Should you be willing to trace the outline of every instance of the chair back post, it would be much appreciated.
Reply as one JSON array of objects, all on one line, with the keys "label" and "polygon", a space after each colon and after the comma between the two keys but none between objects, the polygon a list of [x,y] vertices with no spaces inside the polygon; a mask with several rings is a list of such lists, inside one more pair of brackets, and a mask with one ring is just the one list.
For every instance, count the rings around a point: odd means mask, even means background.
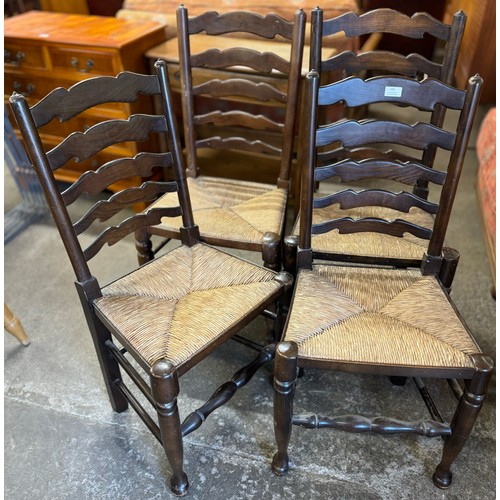
[{"label": "chair back post", "polygon": [[464,160],[467,150],[467,146],[470,136],[481,92],[483,81],[479,75],[475,75],[469,79],[466,92],[466,99],[460,114],[455,141],[458,146],[455,146],[451,154],[446,180],[441,193],[439,205],[439,210],[436,216],[434,227],[427,251],[427,254],[432,257],[440,257],[444,243],[445,234],[447,229],[453,204],[461,174]]},{"label": "chair back post", "polygon": [[313,205],[313,200],[315,183],[314,174],[316,166],[316,130],[318,118],[318,99],[319,81],[320,77],[318,71],[312,70],[306,75],[305,84],[305,105],[303,111],[303,116],[305,121],[301,133],[299,161],[299,166],[302,174],[301,183],[300,228],[299,246],[297,258],[297,268],[310,268],[312,264],[311,229],[312,225]]},{"label": "chair back post", "polygon": [[310,51],[310,57],[309,66],[311,70],[316,70],[320,74],[321,68],[322,38],[323,36],[323,10],[316,6],[311,13],[311,20]]},{"label": "chair back post", "polygon": [[300,88],[303,53],[305,38],[306,14],[302,9],[298,9],[294,16],[294,20],[291,44],[290,71],[288,76],[287,91],[287,103],[284,121],[284,130],[289,132],[283,135],[283,140],[280,171],[278,182],[278,187],[289,187],[290,179],[290,169],[294,152],[295,136],[295,126],[297,114],[300,108]]},{"label": "chair back post", "polygon": [[20,130],[25,140],[25,144],[28,155],[41,182],[42,188],[50,210],[62,239],[78,281],[83,283],[93,278],[82,251],[77,236],[54,178],[51,167],[38,134],[33,134],[31,130],[36,130],[36,126],[30,111],[29,106],[24,96],[14,92],[9,101]]},{"label": "chair back post", "polygon": [[[192,89],[192,77],[191,66],[189,62],[191,56],[190,45],[190,37],[188,11],[184,5],[180,5],[177,9],[177,24],[179,47],[179,61],[181,84],[182,89]],[[190,128],[188,120],[184,120],[183,127],[186,152],[186,175],[193,177],[197,176],[199,172],[196,157],[196,134],[195,130]],[[181,98],[183,113],[187,116],[194,116],[194,98],[192,92],[187,92],[184,90],[181,93]]]},{"label": "chair back post", "polygon": [[167,65],[165,61],[160,59],[154,64],[161,88],[161,96],[163,109],[167,124],[168,129],[167,136],[167,142],[169,145],[169,149],[173,157],[173,168],[178,186],[178,195],[182,209],[182,214],[183,228],[190,236],[184,243],[190,246],[199,240],[199,231],[195,223],[184,170],[177,125],[174,112],[171,108],[172,99],[167,70]]}]

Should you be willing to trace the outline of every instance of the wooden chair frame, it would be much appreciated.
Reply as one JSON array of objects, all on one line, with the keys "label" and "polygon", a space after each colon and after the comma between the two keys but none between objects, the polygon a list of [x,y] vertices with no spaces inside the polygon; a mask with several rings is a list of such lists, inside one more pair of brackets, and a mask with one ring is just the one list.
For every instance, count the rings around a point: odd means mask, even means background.
[{"label": "wooden chair frame", "polygon": [[[274,357],[274,344],[261,350],[254,361],[239,371],[216,391],[206,403],[188,415],[181,425],[177,403],[179,388],[178,378],[261,314],[274,320],[277,334],[281,329],[281,297],[291,286],[291,277],[285,273],[279,274],[200,243],[198,228],[193,219],[165,62],[160,60],[155,65],[156,75],[141,75],[124,71],[116,77],[97,77],[81,81],[68,89],[58,88],[30,108],[24,96],[15,93],[9,100],[28,151],[76,276],[76,287],[93,341],[112,407],[118,413],[131,406],[162,445],[172,470],[171,489],[175,495],[185,495],[189,485],[183,466],[183,438],[198,428],[213,411],[230,400],[236,391],[247,383],[260,366]],[[105,245],[112,246],[130,233],[144,233],[164,217],[182,217],[181,246],[102,287],[87,264]],[[134,102],[140,94],[159,96],[163,104],[164,115],[133,115],[127,120],[106,120],[83,132],[74,132],[48,153],[44,149],[37,129],[57,116],[63,122],[93,106],[113,102]],[[107,162],[95,171],[84,172],[77,181],[61,193],[53,172],[73,157],[83,161],[109,146],[127,141],[143,141],[153,133],[164,134],[170,151],[162,153],[139,153],[133,158],[124,158]],[[190,298],[195,280],[194,294],[226,288],[228,294],[238,293],[253,297],[246,302],[239,298],[237,311],[224,303],[210,309],[205,300],[200,314],[212,310],[213,326],[204,330],[202,325],[190,334],[190,325],[196,314],[190,313],[192,305],[185,308],[191,320],[181,324],[182,335],[175,332],[172,325],[157,326],[169,316],[165,304],[172,303],[175,314],[183,307],[181,300]],[[98,200],[81,219],[73,223],[66,207],[83,194],[94,196],[123,179],[149,177],[159,167],[168,169],[169,182],[147,180],[140,187],[124,188],[105,200]],[[118,224],[109,226],[84,250],[79,236],[98,220],[104,222],[138,203],[149,203],[165,192],[177,192],[178,206],[173,208],[152,208],[142,213],[135,213]],[[213,274],[207,265],[198,267],[202,274],[195,274],[193,261],[198,256],[216,266],[225,283],[213,285]],[[141,392],[156,413],[157,423],[135,395]],[[179,290],[180,274],[190,266],[188,289]],[[124,383],[122,369],[131,378],[132,384]],[[155,302],[161,304],[161,315],[154,307]]]},{"label": "wooden chair frame", "polygon": [[[356,432],[371,432],[379,434],[413,433],[430,437],[442,436],[444,440],[443,456],[433,475],[434,484],[440,488],[450,487],[452,478],[451,465],[462,449],[470,433],[486,395],[493,368],[493,361],[481,352],[441,283],[447,264],[443,251],[443,243],[483,82],[478,75],[470,79],[467,91],[459,91],[432,79],[421,82],[402,78],[346,79],[336,84],[320,87],[318,73],[312,70],[307,77],[305,107],[306,121],[300,143],[305,148],[299,159],[304,163],[301,204],[301,228],[294,258],[290,257],[289,265],[295,264],[297,271],[294,293],[282,341],[277,347],[275,369],[275,430],[277,449],[271,467],[277,475],[284,475],[289,469],[288,447],[293,424],[310,429],[333,428]],[[313,222],[314,186],[322,170],[332,174],[336,168],[364,172],[399,170],[401,176],[409,175],[415,165],[373,161],[363,165],[355,161],[341,161],[325,167],[317,167],[319,147],[337,140],[343,145],[358,145],[386,135],[398,136],[398,142],[407,136],[408,142],[429,141],[452,150],[449,166],[441,181],[443,188],[438,206],[426,208],[436,212],[434,227],[427,235],[429,243],[419,271],[369,265],[355,266],[323,261],[337,257],[316,253],[311,243],[311,235],[336,229],[342,232],[368,231],[383,232],[400,238],[406,230],[418,234],[418,227],[403,220],[384,221],[374,218],[354,219],[342,218],[319,224]],[[333,417],[293,414],[293,402],[298,369],[315,368],[389,376],[397,383],[404,383],[407,377],[413,377],[431,416],[431,420],[414,422],[383,417],[369,418],[358,414]],[[460,361],[452,361],[433,352],[419,353],[433,346],[433,340],[418,346],[419,354],[415,358],[402,348],[412,342],[411,327],[404,330],[404,341],[396,341],[389,358],[379,347],[389,345],[378,339],[394,339],[385,319],[395,312],[377,313],[368,302],[380,300],[384,306],[400,294],[399,289],[386,300],[384,294],[395,289],[393,280],[400,276],[424,281],[440,304],[432,314],[444,323],[453,318],[465,343],[449,340],[459,354]],[[420,123],[409,128],[407,124],[345,120],[326,126],[318,126],[318,108],[341,99],[366,103],[393,85],[402,88],[402,97],[394,99],[407,105],[419,101],[426,107],[434,99],[445,105],[461,109],[456,135],[432,125]],[[444,422],[421,378],[446,378],[459,402],[450,425]],[[404,204],[419,203],[413,193],[394,195],[373,190],[353,198],[348,190],[338,194],[340,203],[363,204],[365,200],[405,209]],[[405,295],[403,319],[409,306],[413,319],[427,292],[420,288]],[[431,320],[423,309],[418,325],[425,329]],[[360,320],[365,311],[368,315],[364,323],[347,322]],[[345,284],[355,276],[357,286]],[[371,275],[380,276],[380,282],[372,280]],[[422,171],[433,172],[421,164]],[[397,326],[402,330],[404,319]],[[464,380],[463,387],[456,379]],[[402,351],[401,358],[393,360]]]}]

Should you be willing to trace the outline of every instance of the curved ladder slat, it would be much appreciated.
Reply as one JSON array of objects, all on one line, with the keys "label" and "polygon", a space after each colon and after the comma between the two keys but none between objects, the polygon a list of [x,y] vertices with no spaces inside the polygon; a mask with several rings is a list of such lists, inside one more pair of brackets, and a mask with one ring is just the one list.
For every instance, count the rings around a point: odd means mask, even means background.
[{"label": "curved ladder slat", "polygon": [[[189,19],[189,34],[196,34],[204,31],[208,35],[218,35],[237,32],[242,32],[241,25],[246,26],[244,32],[252,33],[265,38],[272,39],[278,34],[288,39],[292,39],[293,26],[290,22],[275,14],[271,14],[263,15],[251,12],[229,12],[220,14],[214,11],[210,11]],[[244,15],[244,20],[241,19]]]},{"label": "curved ladder slat", "polygon": [[222,69],[237,66],[246,67],[264,73],[270,73],[275,70],[288,75],[290,65],[289,62],[274,53],[268,52],[260,52],[243,47],[234,48],[222,50],[215,48],[191,56],[191,63],[192,67],[201,67],[211,69]]},{"label": "curved ladder slat", "polygon": [[415,13],[410,17],[400,12],[388,9],[379,9],[359,15],[354,12],[349,12],[335,18],[325,21],[323,29],[323,36],[325,36],[344,31],[347,37],[358,36],[374,32],[390,33],[404,36],[412,38],[423,38],[424,34],[427,33],[441,40],[448,40],[450,33],[450,26],[443,23],[426,13]]},{"label": "curved ladder slat", "polygon": [[432,144],[451,151],[455,141],[455,135],[431,124],[421,122],[411,125],[405,123],[380,120],[368,120],[361,122],[353,120],[343,120],[330,125],[319,128],[316,135],[317,146],[325,146],[334,142],[341,142],[344,147],[354,147],[369,143],[394,143],[422,150]]},{"label": "curved ladder slat", "polygon": [[462,109],[465,99],[465,91],[459,90],[449,86],[433,78],[427,78],[421,81],[405,78],[377,77],[364,80],[357,77],[351,77],[338,82],[320,87],[318,94],[318,105],[327,105],[342,101],[352,107],[380,102],[394,102],[401,104],[409,105],[424,111],[433,111],[439,103],[450,109]]},{"label": "curved ladder slat", "polygon": [[168,192],[176,192],[178,188],[176,181],[168,182],[158,182],[146,181],[141,186],[129,188],[119,192],[112,196],[107,200],[100,200],[89,209],[81,219],[76,222],[73,226],[77,234],[84,232],[94,221],[98,220],[103,223],[124,209],[138,203],[150,203],[156,200],[158,196]]},{"label": "curved ladder slat", "polygon": [[313,199],[313,208],[323,208],[338,203],[341,209],[349,209],[366,206],[375,206],[389,208],[408,213],[413,206],[421,209],[428,213],[433,214],[437,214],[438,205],[423,199],[411,193],[405,192],[394,193],[388,191],[372,189],[358,192],[350,189]]},{"label": "curved ladder slat", "polygon": [[84,132],[74,132],[57,146],[46,154],[50,161],[53,171],[59,168],[72,158],[79,162],[87,159],[109,146],[123,142],[132,141],[138,142],[148,140],[150,132],[166,132],[166,122],[164,116],[142,115],[133,115],[127,120],[112,120],[94,125]]},{"label": "curved ladder slat", "polygon": [[91,78],[79,82],[67,89],[60,87],[51,92],[31,108],[32,113],[36,126],[40,127],[57,117],[63,122],[89,108],[107,102],[136,102],[138,93],[154,96],[160,92],[158,80],[154,75],[142,75],[124,71],[115,77],[109,76],[98,77],[98,80]]},{"label": "curved ladder slat", "polygon": [[134,158],[120,158],[106,163],[96,170],[83,173],[78,180],[62,193],[63,200],[67,206],[71,204],[83,194],[87,194],[91,196],[95,196],[112,184],[120,180],[134,176],[146,178],[152,174],[153,168],[158,167],[171,167],[173,162],[171,153],[138,153]]},{"label": "curved ladder slat", "polygon": [[280,156],[282,150],[279,148],[259,140],[251,141],[238,137],[232,137],[225,139],[218,137],[213,137],[196,141],[196,147],[198,148],[207,147],[205,148],[222,149],[234,149],[267,154],[275,156]]},{"label": "curved ladder slat", "polygon": [[426,239],[430,239],[432,232],[430,229],[422,227],[404,220],[398,219],[391,221],[375,218],[369,218],[355,219],[348,217],[336,219],[317,224],[313,224],[311,230],[311,234],[323,234],[338,228],[340,234],[346,234],[360,232],[375,232],[394,236],[401,237],[406,233],[410,233],[419,238]]},{"label": "curved ladder slat", "polygon": [[219,126],[243,126],[247,128],[258,130],[270,130],[282,132],[284,128],[284,124],[276,122],[263,115],[255,115],[242,111],[230,111],[228,112],[215,111],[193,117],[196,125],[207,124],[211,124]]},{"label": "curved ladder slat", "polygon": [[113,226],[109,227],[100,234],[93,243],[83,251],[84,256],[87,261],[94,257],[98,252],[106,243],[110,246],[118,242],[125,236],[143,227],[156,225],[160,224],[163,217],[176,217],[182,215],[182,211],[180,207],[165,207],[163,208],[154,208],[141,214],[135,215],[127,219],[117,226]]},{"label": "curved ladder slat", "polygon": [[207,94],[213,97],[227,97],[231,96],[236,97],[252,98],[261,101],[270,101],[274,100],[285,104],[287,99],[286,94],[269,84],[263,82],[259,83],[252,82],[244,79],[236,79],[220,80],[212,80],[193,87],[193,96]]}]

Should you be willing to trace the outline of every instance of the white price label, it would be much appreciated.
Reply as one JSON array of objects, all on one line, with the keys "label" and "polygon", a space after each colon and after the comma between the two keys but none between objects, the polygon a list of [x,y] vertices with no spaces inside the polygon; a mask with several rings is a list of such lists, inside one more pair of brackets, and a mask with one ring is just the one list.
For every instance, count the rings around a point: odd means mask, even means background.
[{"label": "white price label", "polygon": [[384,96],[389,97],[401,97],[403,88],[402,87],[390,86],[385,86]]}]

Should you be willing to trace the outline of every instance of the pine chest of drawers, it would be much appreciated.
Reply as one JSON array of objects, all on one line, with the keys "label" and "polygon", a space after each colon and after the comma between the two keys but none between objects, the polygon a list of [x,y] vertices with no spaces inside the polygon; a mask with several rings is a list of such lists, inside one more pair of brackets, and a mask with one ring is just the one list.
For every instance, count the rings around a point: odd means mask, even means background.
[{"label": "pine chest of drawers", "polygon": [[[165,27],[157,23],[132,21],[110,17],[89,16],[35,11],[4,19],[4,98],[6,102],[13,91],[25,94],[31,106],[56,87],[69,87],[82,80],[93,76],[104,75],[114,76],[124,70],[148,74],[149,70],[144,52],[165,40]],[[150,113],[154,110],[151,98],[145,97],[133,104],[118,103],[94,108],[92,112],[83,114],[62,125],[54,120],[40,129],[44,146],[49,150],[71,131],[84,130],[104,118],[126,118],[132,113]],[[70,162],[56,172],[58,180],[71,183],[85,170],[98,168],[101,164],[120,156],[132,156],[137,153],[134,145],[125,143],[107,148],[98,159],[93,159],[93,164]],[[152,140],[144,144],[144,150],[156,147]],[[127,181],[127,185],[136,185],[141,182],[137,181]]]}]

